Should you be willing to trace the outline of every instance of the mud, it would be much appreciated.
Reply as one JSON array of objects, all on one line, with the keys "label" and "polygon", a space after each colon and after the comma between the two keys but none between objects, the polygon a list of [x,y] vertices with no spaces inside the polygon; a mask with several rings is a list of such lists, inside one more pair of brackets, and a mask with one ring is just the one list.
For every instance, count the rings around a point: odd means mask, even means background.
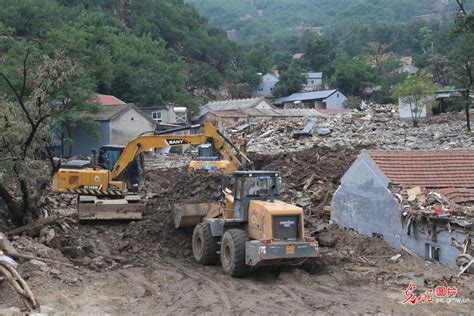
[{"label": "mud", "polygon": [[[223,315],[260,314],[264,315],[355,314],[470,314],[474,295],[473,276],[456,277],[457,271],[405,254],[395,261],[389,259],[400,252],[389,247],[379,239],[360,236],[350,231],[344,231],[316,217],[310,224],[311,233],[321,241],[321,256],[315,263],[301,267],[287,267],[280,270],[266,268],[254,271],[245,279],[234,279],[224,274],[219,266],[200,266],[192,260],[191,231],[174,229],[171,211],[179,203],[211,201],[219,192],[220,178],[209,174],[191,175],[183,168],[153,170],[147,171],[146,196],[143,220],[135,222],[97,222],[72,225],[71,230],[64,231],[59,227],[48,227],[55,230],[55,236],[47,245],[40,244],[41,238],[20,237],[14,243],[22,252],[74,263],[77,267],[71,268],[50,264],[40,265],[22,261],[19,270],[28,281],[43,307],[43,312],[79,314],[112,314]],[[356,155],[346,151],[310,149],[301,153],[254,157],[259,169],[273,169],[281,172],[285,184],[283,198],[289,201],[301,199],[300,194],[308,194],[313,208],[322,202],[309,192],[326,186],[330,193]],[[453,304],[441,303],[401,304],[406,297],[402,293],[410,283],[416,284],[418,295],[439,285],[457,287],[460,298],[471,301]],[[12,291],[0,282],[0,315],[15,312],[21,303]]]}]

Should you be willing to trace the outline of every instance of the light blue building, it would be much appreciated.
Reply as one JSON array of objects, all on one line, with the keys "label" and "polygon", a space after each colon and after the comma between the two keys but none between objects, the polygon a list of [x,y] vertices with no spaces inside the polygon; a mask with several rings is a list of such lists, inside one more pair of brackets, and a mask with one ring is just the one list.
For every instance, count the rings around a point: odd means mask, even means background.
[{"label": "light blue building", "polygon": [[[434,202],[444,199],[461,204],[474,202],[474,150],[389,151],[373,150],[368,151],[364,150],[341,179],[341,184],[335,193],[332,202],[331,220],[343,228],[350,229],[360,234],[382,239],[390,246],[397,249],[403,245],[420,256],[453,267],[457,265],[456,259],[467,249],[467,255],[474,255],[472,239],[474,228],[472,217],[450,215],[450,211],[437,213],[424,208],[418,213],[410,212],[410,206],[406,208],[408,202],[399,198],[401,190],[416,189],[427,188],[436,193]],[[423,206],[422,198],[413,197],[414,204]]]}]

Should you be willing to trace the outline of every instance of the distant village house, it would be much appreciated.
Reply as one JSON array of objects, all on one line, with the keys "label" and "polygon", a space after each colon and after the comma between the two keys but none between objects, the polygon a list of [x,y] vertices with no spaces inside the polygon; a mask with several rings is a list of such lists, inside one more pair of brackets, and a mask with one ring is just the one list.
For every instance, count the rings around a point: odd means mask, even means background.
[{"label": "distant village house", "polygon": [[279,108],[286,109],[326,109],[330,110],[335,109],[344,109],[344,102],[348,99],[340,90],[336,89],[332,89],[330,90],[323,90],[319,91],[305,92],[295,93],[289,96],[285,97],[279,98],[273,101],[273,105]]}]

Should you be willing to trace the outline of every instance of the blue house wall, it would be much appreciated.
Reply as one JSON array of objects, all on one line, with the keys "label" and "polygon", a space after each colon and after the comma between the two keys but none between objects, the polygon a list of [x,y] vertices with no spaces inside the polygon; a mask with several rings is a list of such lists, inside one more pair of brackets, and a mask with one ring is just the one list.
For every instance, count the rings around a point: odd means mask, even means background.
[{"label": "blue house wall", "polygon": [[93,138],[88,132],[83,129],[79,127],[74,128],[71,132],[72,146],[72,155],[91,156],[91,149],[98,149],[104,145],[109,145],[111,142],[111,123],[108,121],[99,121],[97,129],[97,138]]},{"label": "blue house wall", "polygon": [[[462,252],[454,246],[453,239],[462,244],[465,240],[467,234],[458,227],[457,231],[453,226],[451,232],[441,226],[429,227],[424,223],[413,223],[408,234],[407,224],[402,220],[401,207],[398,201],[388,189],[389,182],[385,176],[375,165],[368,155],[363,152],[357,159],[341,180],[341,185],[335,193],[332,202],[331,219],[341,227],[350,229],[367,236],[380,235],[386,243],[394,248],[399,249],[401,244],[423,257],[427,257],[427,245],[440,247],[440,262],[451,267],[456,267],[456,257]],[[436,229],[436,240],[432,240],[430,231]]]}]

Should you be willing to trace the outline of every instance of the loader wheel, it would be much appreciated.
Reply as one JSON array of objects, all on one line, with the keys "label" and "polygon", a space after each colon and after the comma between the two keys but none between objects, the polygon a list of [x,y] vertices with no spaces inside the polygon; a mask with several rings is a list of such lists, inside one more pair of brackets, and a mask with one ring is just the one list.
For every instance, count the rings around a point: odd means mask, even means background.
[{"label": "loader wheel", "polygon": [[215,265],[218,261],[219,257],[217,253],[219,249],[217,238],[213,237],[211,231],[209,223],[200,223],[195,226],[193,233],[192,242],[193,255],[196,261],[201,264],[206,265]]},{"label": "loader wheel", "polygon": [[247,274],[249,270],[249,266],[245,262],[246,255],[245,250],[245,244],[248,239],[246,232],[240,229],[230,229],[224,233],[221,243],[221,249],[220,254],[222,267],[225,273],[230,275],[234,277],[243,277]]}]

